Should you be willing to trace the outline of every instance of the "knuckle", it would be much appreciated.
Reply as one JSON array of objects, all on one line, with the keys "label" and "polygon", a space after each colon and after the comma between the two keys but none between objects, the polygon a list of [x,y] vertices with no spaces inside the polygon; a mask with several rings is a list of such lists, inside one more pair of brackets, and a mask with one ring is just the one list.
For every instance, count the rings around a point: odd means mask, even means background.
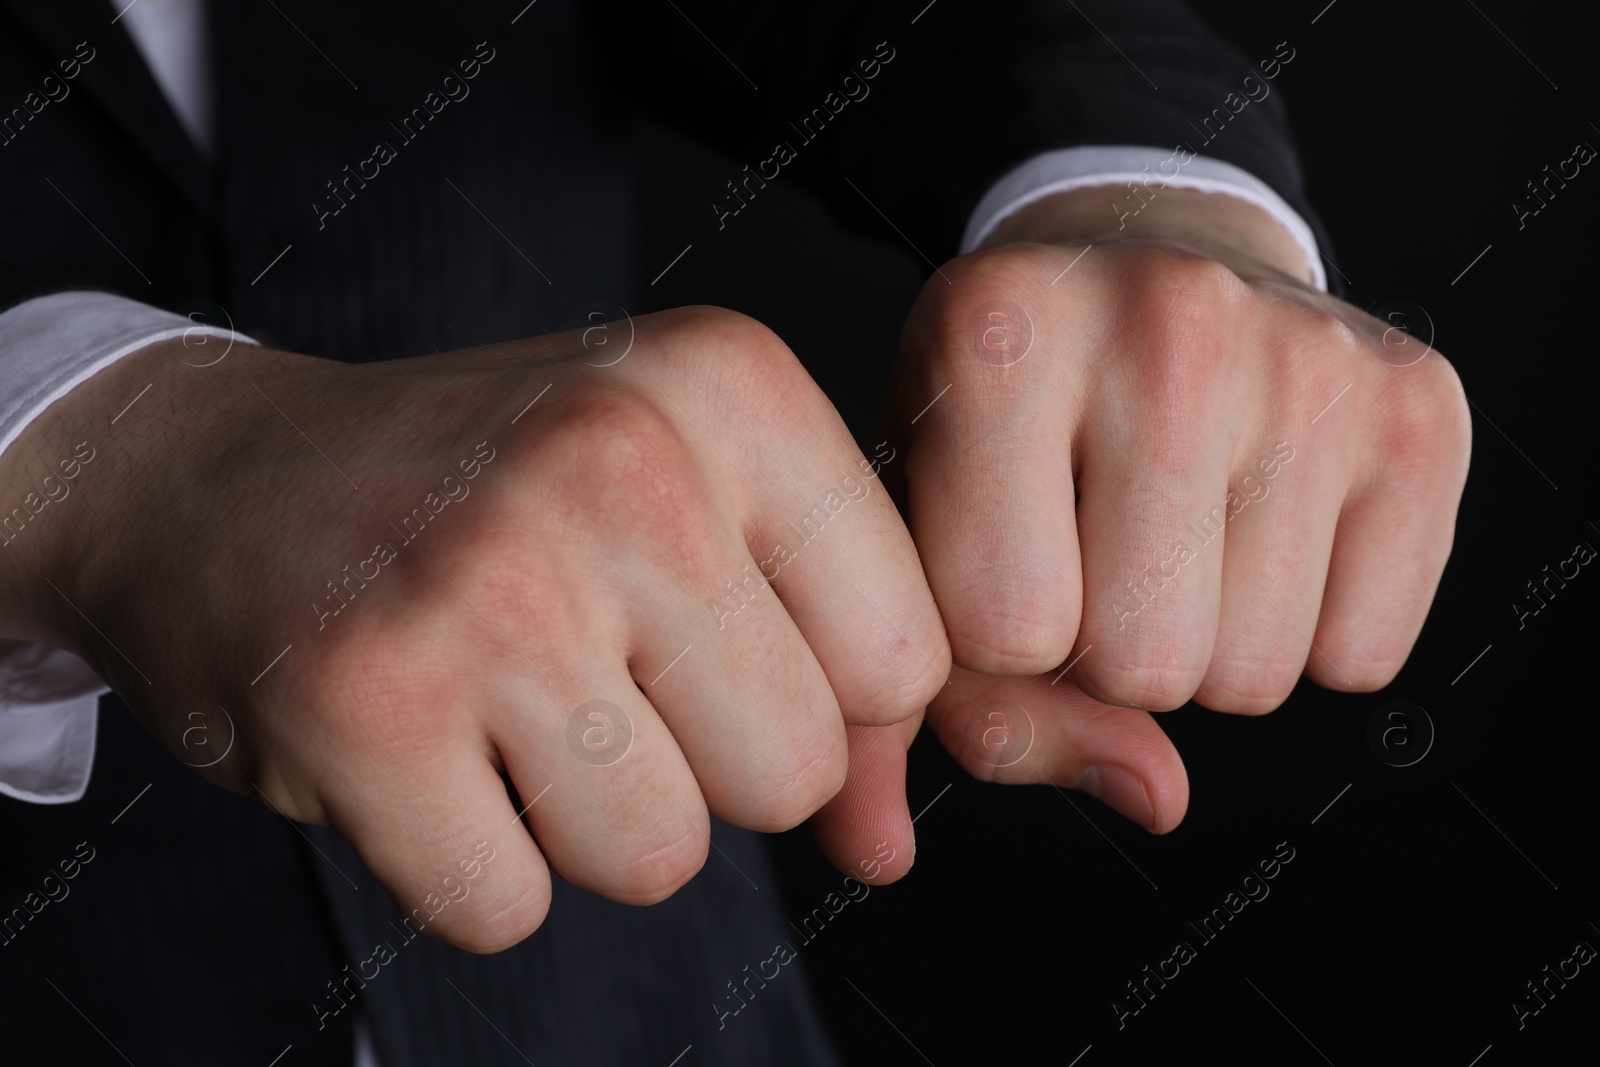
[{"label": "knuckle", "polygon": [[966,616],[968,622],[964,630],[950,635],[953,650],[962,665],[981,673],[1029,675],[1039,673],[1060,662],[1071,645],[1072,634],[1062,627],[1042,622],[1030,617],[999,610],[992,610]]},{"label": "knuckle", "polygon": [[703,305],[677,309],[667,314],[661,341],[669,348],[695,360],[710,365],[720,374],[730,374],[735,383],[753,375],[769,384],[795,379],[809,382],[809,378],[798,358],[778,334],[755,318],[726,308]]},{"label": "knuckle", "polygon": [[547,920],[551,899],[550,890],[530,886],[524,892],[500,906],[459,917],[439,935],[446,942],[462,950],[478,954],[492,954],[511,948],[537,930]]},{"label": "knuckle", "polygon": [[940,268],[948,281],[938,285],[931,278],[924,291],[928,298],[938,300],[945,312],[962,312],[996,299],[1013,298],[1030,291],[1038,284],[1042,268],[1053,262],[1054,253],[1048,250],[1014,246],[975,251],[948,262]]},{"label": "knuckle", "polygon": [[1340,313],[1304,299],[1289,300],[1283,305],[1297,310],[1291,333],[1296,349],[1308,350],[1307,360],[1326,362],[1329,353],[1347,354],[1353,357],[1381,344],[1381,337],[1367,335],[1350,320],[1348,311],[1342,307],[1337,309]]},{"label": "knuckle", "polygon": [[579,491],[604,514],[624,516],[631,522],[668,514],[692,513],[703,503],[700,479],[681,442],[662,427],[635,423],[625,429],[618,426],[617,432],[591,436],[591,451],[582,461],[585,492]]},{"label": "knuckle", "polygon": [[691,305],[664,312],[659,316],[665,340],[704,350],[709,343],[714,347],[725,345],[740,351],[770,346],[788,351],[777,335],[757,319],[743,313],[715,305]]},{"label": "knuckle", "polygon": [[1240,298],[1248,289],[1247,284],[1221,262],[1200,254],[1173,249],[1147,250],[1137,261],[1147,297],[1159,301],[1163,299],[1170,300],[1170,292],[1177,290],[1192,294],[1199,300],[1208,304],[1232,302]]},{"label": "knuckle", "polygon": [[1417,457],[1430,473],[1438,462],[1447,457],[1464,456],[1470,445],[1471,424],[1469,407],[1454,370],[1442,359],[1424,373],[1395,375],[1387,385],[1383,405],[1382,440],[1392,456]]},{"label": "knuckle", "polygon": [[848,768],[842,728],[838,734],[802,753],[785,772],[769,777],[758,785],[746,807],[751,828],[764,832],[782,832],[793,828],[806,820],[842,789]]},{"label": "knuckle", "polygon": [[695,306],[666,312],[659,338],[667,352],[694,369],[695,387],[718,421],[745,436],[761,439],[772,448],[801,448],[813,452],[825,437],[818,427],[836,428],[833,438],[847,448],[854,447],[832,404],[788,345],[770,328],[748,315],[715,306]]},{"label": "knuckle", "polygon": [[1332,665],[1320,665],[1311,660],[1310,669],[1316,669],[1319,685],[1358,692],[1372,692],[1384,688],[1392,682],[1405,663],[1406,655],[1346,653],[1331,648],[1329,654]]},{"label": "knuckle", "polygon": [[1265,714],[1281,706],[1291,693],[1303,666],[1303,661],[1294,661],[1288,658],[1238,657],[1215,657],[1196,695],[1198,702],[1214,710],[1248,714]]},{"label": "knuckle", "polygon": [[[1029,309],[1043,309],[1049,303],[1040,299],[1041,280],[1051,277],[1052,253],[1047,249],[1016,246],[978,251],[959,258],[941,267],[942,278],[930,280],[918,299],[918,311],[912,315],[905,340],[928,355],[925,375],[929,381],[956,382],[958,393],[980,400],[991,394],[995,368],[1010,366],[1030,350],[1036,322]],[[1051,294],[1057,303],[1061,294]]]},{"label": "knuckle", "polygon": [[1270,303],[1271,319],[1264,341],[1272,355],[1274,371],[1271,386],[1292,419],[1308,421],[1321,414],[1330,399],[1352,381],[1352,375],[1368,371],[1378,361],[1371,352],[1376,341],[1366,337],[1340,315],[1308,299],[1303,293],[1277,294]]},{"label": "knuckle", "polygon": [[887,725],[901,720],[925,708],[943,686],[950,664],[948,646],[941,636],[939,640],[940,649],[931,660],[924,657],[919,647],[902,635],[895,635],[892,646],[880,660],[883,666],[875,669],[855,695],[855,709],[876,725]]},{"label": "knuckle", "polygon": [[1323,375],[1305,375],[1309,378],[1318,378],[1319,389],[1333,383],[1346,369],[1362,361],[1370,368],[1374,361],[1371,350],[1376,341],[1363,335],[1341,316],[1310,308],[1309,314],[1296,329],[1295,343],[1307,365],[1327,368]]},{"label": "knuckle", "polygon": [[1152,664],[1148,662],[1130,663],[1099,663],[1089,674],[1109,702],[1127,704],[1154,711],[1176,710],[1194,695],[1203,677],[1203,668]]},{"label": "knuckle", "polygon": [[691,479],[692,462],[678,432],[663,412],[647,399],[620,393],[608,393],[574,406],[538,449],[543,468],[551,473],[562,490],[589,505],[624,506],[634,503],[647,510],[675,502],[672,497],[682,495]]},{"label": "knuckle", "polygon": [[708,839],[702,836],[670,809],[662,813],[656,842],[638,848],[615,873],[608,896],[618,902],[633,905],[652,905],[668,899],[702,869],[709,853]]},{"label": "knuckle", "polygon": [[1218,263],[1198,257],[1174,253],[1153,259],[1139,285],[1137,312],[1122,321],[1130,336],[1124,350],[1130,354],[1137,383],[1164,429],[1189,432],[1206,422],[1213,397],[1226,387],[1236,348],[1227,337],[1232,308],[1244,283]]},{"label": "knuckle", "polygon": [[1063,660],[1076,635],[1076,621],[1064,600],[1056,600],[1053,586],[1046,575],[1028,575],[1015,566],[992,566],[975,569],[959,595],[961,626],[950,631],[951,646],[964,664],[982,664],[986,673],[1038,673]]},{"label": "knuckle", "polygon": [[1221,262],[1202,256],[1172,249],[1147,252],[1136,260],[1137,272],[1129,281],[1137,313],[1129,318],[1128,327],[1143,334],[1169,361],[1180,356],[1176,369],[1199,371],[1214,369],[1209,362],[1224,352],[1218,325],[1249,297],[1250,287]]},{"label": "knuckle", "polygon": [[530,490],[519,504],[520,513],[536,525],[559,536],[576,528],[592,531],[589,543],[623,551],[636,551],[677,572],[699,575],[715,572],[721,542],[714,534],[713,521],[717,511],[705,473],[676,425],[647,398],[610,394],[589,399],[562,422],[530,457],[541,469],[527,473]]},{"label": "knuckle", "polygon": [[[583,837],[565,830],[552,830],[547,844],[562,876],[613,901],[631,905],[649,905],[665,900],[690,880],[704,865],[709,846],[708,830],[698,828],[707,818],[702,795],[691,780],[672,778],[672,784],[657,785],[646,760],[625,760],[608,769],[606,784],[584,804],[594,820]],[[596,836],[607,844],[603,850],[595,850],[591,842]]]}]

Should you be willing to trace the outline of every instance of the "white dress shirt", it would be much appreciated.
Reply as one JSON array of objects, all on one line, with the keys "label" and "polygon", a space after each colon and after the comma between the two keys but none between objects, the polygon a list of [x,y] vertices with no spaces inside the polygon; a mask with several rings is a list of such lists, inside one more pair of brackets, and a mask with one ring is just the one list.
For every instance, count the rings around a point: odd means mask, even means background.
[{"label": "white dress shirt", "polygon": [[[0,314],[0,379],[10,384],[0,399],[0,452],[55,400],[116,360],[151,343],[192,333],[250,341],[231,331],[199,325],[167,311],[101,292],[70,292],[36,298]],[[109,690],[81,658],[43,645],[0,641],[0,793],[34,803],[68,803],[84,796],[94,756],[98,697]],[[1043,196],[1080,187],[1148,182],[1235,196],[1268,211],[1281,221],[1302,247],[1318,288],[1327,288],[1320,256],[1309,226],[1279,195],[1244,170],[1222,161],[1196,155],[1171,175],[1161,165],[1173,152],[1145,146],[1092,146],[1046,152],[1025,161],[994,183],[973,211],[959,251],[970,252],[1006,217]],[[215,96],[206,49],[205,0],[111,0],[111,7],[141,53],[176,116],[204,156],[212,151]],[[378,1067],[368,1032],[358,1019],[355,1067]]]}]

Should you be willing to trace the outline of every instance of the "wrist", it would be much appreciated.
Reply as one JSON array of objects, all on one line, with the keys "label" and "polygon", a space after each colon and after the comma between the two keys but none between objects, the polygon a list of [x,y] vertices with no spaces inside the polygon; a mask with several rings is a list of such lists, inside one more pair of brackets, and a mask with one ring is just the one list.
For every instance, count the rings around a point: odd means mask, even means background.
[{"label": "wrist", "polygon": [[0,638],[42,642],[72,651],[95,663],[93,590],[128,581],[129,574],[115,572],[116,561],[147,525],[141,520],[164,508],[158,501],[181,486],[185,454],[194,450],[198,435],[215,454],[226,452],[247,428],[227,396],[229,382],[265,354],[290,359],[246,343],[198,336],[158,340],[116,360],[54,401],[0,454],[0,603]]},{"label": "wrist", "polygon": [[1123,243],[1162,244],[1181,248],[1221,262],[1243,277],[1287,278],[1308,286],[1314,281],[1302,247],[1292,232],[1272,214],[1239,197],[1184,188],[1171,188],[1156,182],[1130,190],[1127,184],[1082,188],[1041,198],[1002,220],[983,243],[982,248],[1021,242],[1081,245]]}]

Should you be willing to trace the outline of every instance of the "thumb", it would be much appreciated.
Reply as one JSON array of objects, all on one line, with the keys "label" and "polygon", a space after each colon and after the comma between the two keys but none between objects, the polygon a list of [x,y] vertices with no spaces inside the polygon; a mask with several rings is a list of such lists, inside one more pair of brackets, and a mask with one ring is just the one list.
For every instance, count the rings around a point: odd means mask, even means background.
[{"label": "thumb", "polygon": [[861,881],[880,886],[902,878],[914,862],[915,839],[905,793],[907,753],[924,717],[921,712],[901,722],[883,727],[848,726],[848,769],[845,784],[810,820],[820,851],[838,870]]}]

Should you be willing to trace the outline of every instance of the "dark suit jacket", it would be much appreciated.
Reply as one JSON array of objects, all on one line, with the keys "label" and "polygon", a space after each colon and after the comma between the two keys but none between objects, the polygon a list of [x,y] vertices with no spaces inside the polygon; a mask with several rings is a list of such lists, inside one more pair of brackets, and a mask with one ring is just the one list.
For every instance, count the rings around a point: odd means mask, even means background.
[{"label": "dark suit jacket", "polygon": [[[1197,127],[1255,68],[1167,0],[1062,3],[959,0],[781,5],[715,0],[662,4],[330,2],[241,0],[212,6],[219,127],[214,161],[198,155],[104,0],[0,1],[0,308],[56,288],[101,288],[236,327],[277,346],[350,361],[394,358],[574,326],[590,298],[638,307],[637,233],[628,124],[644,113],[717,145],[769,176],[773,165],[816,192],[847,222],[884,237],[884,222],[844,178],[873,198],[914,246],[937,261],[954,254],[962,226],[983,190],[1005,170],[1040,150],[1084,144],[1184,145],[1249,169],[1310,219],[1278,94],[1244,110],[1211,142]],[[397,942],[399,913],[346,845],[325,830],[296,828],[251,800],[211,789],[176,765],[107,697],[92,783],[82,803],[49,809],[0,800],[0,918],[25,909],[0,946],[0,1014],[6,1049],[25,1061],[265,1064],[292,1043],[287,1063],[349,1063],[349,1010],[322,1020],[310,1004],[380,941]],[[420,937],[355,996],[372,1018],[385,1064],[667,1062],[693,1042],[692,1063],[826,1063],[830,1054],[802,980],[792,969],[718,1028],[728,983],[792,936],[759,840],[718,824],[719,858],[670,902],[652,909],[622,909],[560,885],[549,923],[519,947],[494,958],[470,957]],[[92,853],[65,897],[31,910],[40,881],[85,842]],[[759,184],[705,190],[706,239]]]}]

